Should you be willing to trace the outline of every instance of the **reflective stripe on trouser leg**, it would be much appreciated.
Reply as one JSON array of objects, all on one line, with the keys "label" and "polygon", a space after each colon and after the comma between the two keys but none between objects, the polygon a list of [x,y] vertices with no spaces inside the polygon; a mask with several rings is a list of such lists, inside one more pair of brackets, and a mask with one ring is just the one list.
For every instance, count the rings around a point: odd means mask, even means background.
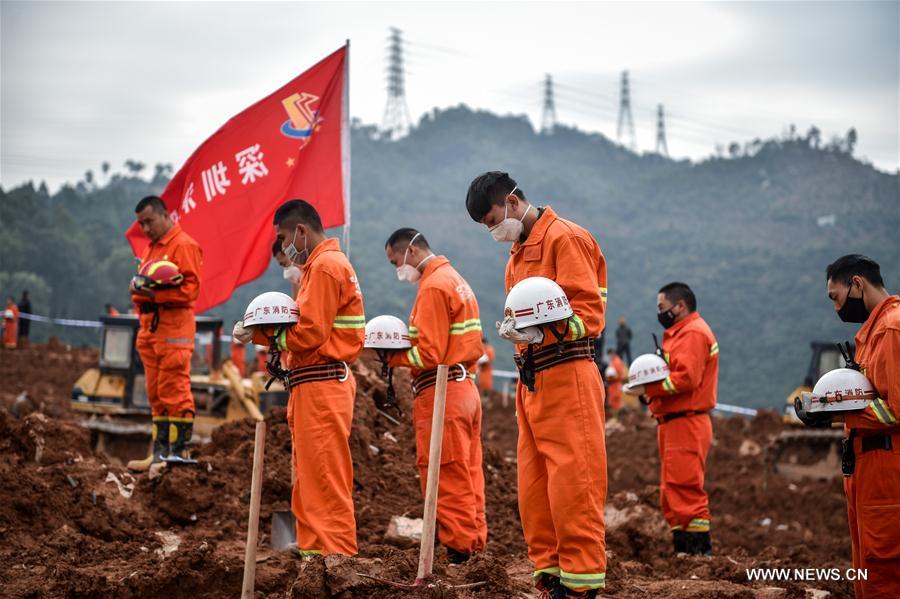
[{"label": "reflective stripe on trouser leg", "polygon": [[596,588],[606,571],[605,539],[603,512],[607,488],[603,411],[604,393],[598,370],[591,360],[574,360],[537,373],[533,394],[520,386],[516,391],[519,428],[519,497],[523,528],[529,549],[529,558],[534,562],[536,572],[557,566],[562,572],[588,576],[580,582],[566,585],[572,588]]},{"label": "reflective stripe on trouser leg", "polygon": [[347,381],[341,382],[334,380],[305,383],[295,386],[291,391],[291,400],[296,478],[292,495],[292,509],[297,520],[298,549],[302,552],[319,551],[326,554],[354,555],[357,551],[355,518],[352,500],[353,470],[349,439],[356,385],[355,379],[351,373]]}]

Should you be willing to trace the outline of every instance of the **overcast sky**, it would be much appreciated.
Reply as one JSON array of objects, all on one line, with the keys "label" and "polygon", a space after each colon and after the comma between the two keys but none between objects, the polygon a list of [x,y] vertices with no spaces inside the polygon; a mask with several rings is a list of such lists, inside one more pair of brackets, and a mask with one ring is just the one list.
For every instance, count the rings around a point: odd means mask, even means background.
[{"label": "overcast sky", "polygon": [[268,94],[351,39],[351,113],[367,123],[380,123],[386,98],[384,77],[388,26],[400,27],[407,41],[407,101],[414,121],[432,108],[464,104],[501,113],[526,114],[540,126],[544,74],[555,77],[558,121],[615,138],[620,71],[629,69],[639,150],[654,149],[656,104],[666,105],[669,151],[673,157],[704,158],[713,152],[716,145],[779,134],[792,122],[802,132],[817,124],[826,140],[855,126],[859,134],[858,154],[891,173],[900,166],[900,11],[898,2],[610,3],[424,3],[243,3],[1,2],[0,7],[0,86],[0,184],[7,189],[26,180],[46,180],[54,188],[109,160],[118,171],[126,158],[180,165],[199,144],[234,114]]}]

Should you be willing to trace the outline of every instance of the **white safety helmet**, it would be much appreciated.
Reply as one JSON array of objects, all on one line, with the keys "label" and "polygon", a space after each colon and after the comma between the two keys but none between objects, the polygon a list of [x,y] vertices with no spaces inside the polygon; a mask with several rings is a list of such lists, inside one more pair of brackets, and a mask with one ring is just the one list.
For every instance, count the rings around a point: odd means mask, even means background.
[{"label": "white safety helmet", "polygon": [[668,365],[663,358],[654,353],[639,355],[629,366],[628,379],[629,386],[641,385],[664,380],[671,373]]},{"label": "white safety helmet", "polygon": [[871,382],[859,371],[848,368],[838,368],[823,375],[816,384],[812,393],[814,399],[809,408],[810,411],[842,411],[863,409],[878,395]]},{"label": "white safety helmet", "polygon": [[265,292],[253,299],[248,306],[243,317],[243,325],[246,327],[260,325],[286,324],[297,323],[299,318],[299,312],[295,301],[289,295],[279,292]]},{"label": "white safety helmet", "polygon": [[364,347],[378,349],[407,349],[411,348],[409,332],[405,323],[397,317],[389,315],[380,315],[370,320],[366,325]]},{"label": "white safety helmet", "polygon": [[12,319],[14,318],[14,314],[12,310],[7,308],[4,312],[4,318],[8,319]]},{"label": "white safety helmet", "polygon": [[510,290],[505,303],[504,316],[513,316],[515,323],[515,329],[519,330],[527,327],[555,322],[567,319],[573,315],[568,299],[560,286],[552,280],[544,277],[529,277],[519,282]]},{"label": "white safety helmet", "polygon": [[605,370],[604,374],[607,379],[613,379],[617,377],[618,373],[614,366],[610,365],[605,369]]}]

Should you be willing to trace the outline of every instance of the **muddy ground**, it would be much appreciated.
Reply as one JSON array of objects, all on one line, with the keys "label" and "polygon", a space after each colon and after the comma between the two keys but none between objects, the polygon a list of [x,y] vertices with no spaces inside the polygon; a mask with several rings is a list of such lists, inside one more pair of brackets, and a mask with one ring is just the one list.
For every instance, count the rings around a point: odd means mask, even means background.
[{"label": "muddy ground", "polygon": [[[159,477],[135,476],[91,451],[89,433],[67,406],[72,383],[82,371],[96,363],[96,350],[72,349],[53,343],[16,351],[0,351],[0,597],[235,597],[240,595],[249,500],[254,427],[250,421],[231,422],[217,429],[210,443],[198,448],[200,467],[168,469]],[[669,533],[658,509],[658,463],[655,423],[641,414],[628,414],[607,423],[609,495],[606,507],[609,597],[804,597],[809,588],[829,592],[833,598],[853,596],[849,582],[750,583],[747,567],[849,568],[850,548],[840,477],[827,481],[791,481],[767,471],[764,447],[783,429],[777,415],[769,413],[752,419],[714,417],[715,444],[708,459],[707,485],[713,517],[714,558],[672,557]],[[435,585],[414,590],[398,588],[359,574],[403,584],[415,580],[418,549],[388,543],[384,535],[392,515],[421,516],[422,506],[414,459],[415,443],[409,419],[411,396],[402,374],[396,386],[407,418],[399,426],[376,414],[371,395],[385,392],[377,371],[359,363],[354,368],[359,384],[351,446],[355,463],[355,501],[360,553],[356,558],[329,557],[305,562],[269,548],[269,522],[272,510],[289,509],[290,467],[289,437],[282,409],[269,413],[256,589],[257,597],[362,598],[415,597],[504,598],[537,596],[529,589],[530,571],[519,526],[515,488],[515,416],[496,395],[484,406],[484,435],[489,539],[487,550],[461,566],[450,566],[438,550]]]}]

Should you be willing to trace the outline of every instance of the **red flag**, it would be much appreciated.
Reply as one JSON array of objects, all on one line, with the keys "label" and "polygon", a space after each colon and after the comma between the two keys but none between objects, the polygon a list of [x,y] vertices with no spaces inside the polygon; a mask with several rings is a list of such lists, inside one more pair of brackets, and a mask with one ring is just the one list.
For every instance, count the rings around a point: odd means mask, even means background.
[{"label": "red flag", "polygon": [[[287,199],[304,199],[316,207],[326,228],[349,224],[349,154],[347,84],[348,47],[344,46],[275,92],[233,117],[195,151],[169,183],[161,196],[172,216],[202,248],[204,260],[200,295],[194,311],[201,312],[226,301],[235,288],[260,276],[269,264],[274,236],[272,221],[276,208]],[[140,255],[149,242],[135,222],[125,234],[136,255]]]}]

